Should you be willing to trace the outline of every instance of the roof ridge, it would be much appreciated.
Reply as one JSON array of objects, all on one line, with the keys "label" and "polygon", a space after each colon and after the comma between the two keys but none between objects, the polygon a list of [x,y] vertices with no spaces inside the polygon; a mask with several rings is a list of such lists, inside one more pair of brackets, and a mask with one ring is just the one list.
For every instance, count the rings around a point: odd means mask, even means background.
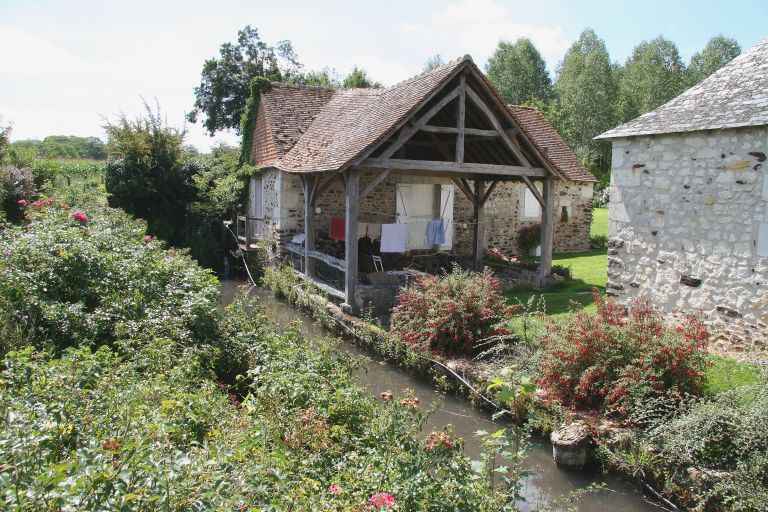
[{"label": "roof ridge", "polygon": [[404,84],[424,77],[431,74],[436,73],[450,67],[454,67],[466,61],[473,62],[472,58],[468,53],[463,56],[459,57],[428,70],[424,70],[417,74],[399,81],[383,89],[386,91],[396,88]]},{"label": "roof ridge", "polygon": [[270,86],[287,89],[312,90],[329,91],[333,91],[337,90],[336,88],[320,86],[301,84],[296,84],[287,82],[275,81],[270,81]]}]

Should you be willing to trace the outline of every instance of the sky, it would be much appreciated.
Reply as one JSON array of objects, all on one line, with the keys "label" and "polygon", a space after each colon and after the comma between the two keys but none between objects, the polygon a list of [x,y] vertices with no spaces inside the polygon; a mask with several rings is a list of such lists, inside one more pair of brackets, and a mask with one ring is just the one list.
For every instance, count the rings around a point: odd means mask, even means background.
[{"label": "sky", "polygon": [[[482,68],[500,40],[531,37],[553,74],[569,46],[587,26],[605,40],[612,60],[624,63],[636,44],[662,34],[676,43],[685,62],[714,35],[721,34],[737,39],[744,50],[768,36],[768,0],[691,1],[673,0],[656,1],[478,0],[303,1],[281,2],[210,0],[98,1],[76,0],[0,0],[0,122],[13,125],[12,140],[43,137],[50,135],[104,136],[103,125],[123,112],[131,118],[143,112],[142,98],[154,103],[156,99],[169,126],[185,127],[184,114],[191,109],[204,60],[215,56],[221,43],[235,40],[238,29],[248,24],[257,28],[266,43],[290,39],[305,69],[333,68],[341,77],[356,65],[365,68],[372,78],[388,86],[420,72],[428,58],[439,53],[446,61],[469,53]],[[218,141],[237,142],[236,134],[221,132],[211,139],[199,124],[186,124],[187,142],[205,150]]]}]

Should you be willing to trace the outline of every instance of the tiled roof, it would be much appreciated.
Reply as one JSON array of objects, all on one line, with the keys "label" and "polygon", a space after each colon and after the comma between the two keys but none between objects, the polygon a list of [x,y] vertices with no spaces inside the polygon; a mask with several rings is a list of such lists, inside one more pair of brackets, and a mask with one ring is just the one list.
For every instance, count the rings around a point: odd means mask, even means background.
[{"label": "tiled roof", "polygon": [[339,89],[313,122],[304,136],[300,138],[291,151],[278,161],[277,168],[293,172],[336,170],[346,165],[366,149],[383,140],[393,132],[399,123],[415,111],[429,94],[465,62],[472,62],[467,58],[459,59],[385,89]]},{"label": "tiled roof", "polygon": [[[274,84],[270,90],[263,93],[264,116],[269,126],[254,133],[254,149],[263,144],[268,150],[262,148],[252,151],[252,155],[265,155],[260,159],[254,158],[254,164],[264,167],[268,166],[291,172],[308,172],[340,170],[393,134],[403,122],[416,112],[436,89],[456,75],[463,66],[474,66],[470,58],[466,56],[385,89],[328,89]],[[577,181],[595,181],[594,177],[581,166],[576,157],[557,133],[537,110],[523,107],[510,106],[510,113],[521,128],[523,133],[554,168],[568,178]],[[502,109],[503,105],[496,92],[491,89]]]},{"label": "tiled roof", "polygon": [[513,105],[509,105],[508,108],[529,141],[531,141],[552,166],[569,179],[575,181],[597,181],[595,177],[583,167],[575,154],[550,123],[546,120],[541,112],[534,108]]},{"label": "tiled roof", "polygon": [[[270,89],[262,93],[260,109],[264,108],[263,113],[268,126],[264,133],[259,133],[254,138],[254,149],[259,145],[266,145],[273,151],[251,152],[255,154],[264,154],[265,158],[260,161],[256,158],[254,163],[261,165],[273,164],[275,158],[280,158],[290,151],[294,145],[306,131],[317,115],[333,96],[335,91],[331,89],[315,87],[295,86],[279,83],[272,83]],[[260,126],[257,120],[257,131]]]},{"label": "tiled roof", "polygon": [[606,139],[655,134],[767,125],[768,121],[768,39],[765,39],[692,88],[657,109],[598,136],[597,139]]}]

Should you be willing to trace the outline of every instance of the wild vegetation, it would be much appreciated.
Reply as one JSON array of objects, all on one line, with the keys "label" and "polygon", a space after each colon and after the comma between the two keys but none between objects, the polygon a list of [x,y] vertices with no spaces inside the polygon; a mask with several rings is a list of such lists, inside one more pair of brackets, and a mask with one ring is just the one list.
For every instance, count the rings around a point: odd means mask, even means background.
[{"label": "wild vegetation", "polygon": [[46,137],[42,140],[28,139],[14,141],[11,145],[11,150],[20,155],[24,155],[28,158],[59,159],[103,160],[107,158],[106,146],[103,141],[95,137],[86,137],[56,135]]},{"label": "wild vegetation", "polygon": [[[210,509],[445,510],[446,504],[467,510],[512,510],[517,486],[492,487],[482,463],[473,470],[450,432],[434,432],[425,442],[418,435],[425,419],[417,401],[406,395],[376,400],[352,383],[350,363],[292,333],[279,334],[253,302],[243,299],[223,312],[217,307],[217,280],[187,257],[146,234],[145,224],[107,206],[81,204],[76,210],[44,196],[26,208],[24,223],[0,231],[0,299],[3,303],[3,375],[0,385],[0,479],[2,508],[21,510],[92,510]],[[493,445],[506,450],[502,433]]]}]

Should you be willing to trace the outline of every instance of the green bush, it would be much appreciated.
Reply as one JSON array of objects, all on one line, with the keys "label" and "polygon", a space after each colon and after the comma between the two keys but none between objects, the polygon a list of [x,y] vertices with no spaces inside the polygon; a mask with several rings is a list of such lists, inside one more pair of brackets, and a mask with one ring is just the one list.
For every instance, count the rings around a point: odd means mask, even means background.
[{"label": "green bush", "polygon": [[[674,469],[671,473],[672,480],[683,488],[696,490],[688,492],[696,510],[712,511],[721,510],[752,512],[763,511],[768,500],[768,396],[768,387],[764,381],[758,385],[748,386],[725,392],[710,400],[701,401],[671,421],[662,423],[650,432],[649,436],[656,444],[659,456]],[[692,487],[691,478],[698,479]]]},{"label": "green bush", "polygon": [[7,220],[13,222],[18,222],[23,218],[25,205],[31,202],[35,190],[32,175],[29,169],[22,169],[11,166],[0,166],[0,220]]},{"label": "green bush", "polygon": [[26,208],[31,224],[0,230],[0,295],[13,310],[16,322],[35,330],[38,347],[50,346],[59,351],[73,345],[112,345],[117,339],[138,341],[161,336],[188,339],[190,344],[209,343],[215,336],[216,321],[217,281],[210,273],[199,268],[185,255],[166,252],[160,243],[153,241],[144,242],[145,226],[117,210],[102,208],[86,209],[87,223],[73,220],[74,211],[45,201],[39,201]]},{"label": "green bush", "polygon": [[456,265],[451,271],[440,276],[424,276],[400,292],[391,316],[391,331],[405,342],[422,352],[437,352],[448,354],[473,355],[480,350],[479,343],[493,336],[509,334],[502,325],[512,310],[505,302],[500,283],[487,268],[483,273],[464,271]]}]

